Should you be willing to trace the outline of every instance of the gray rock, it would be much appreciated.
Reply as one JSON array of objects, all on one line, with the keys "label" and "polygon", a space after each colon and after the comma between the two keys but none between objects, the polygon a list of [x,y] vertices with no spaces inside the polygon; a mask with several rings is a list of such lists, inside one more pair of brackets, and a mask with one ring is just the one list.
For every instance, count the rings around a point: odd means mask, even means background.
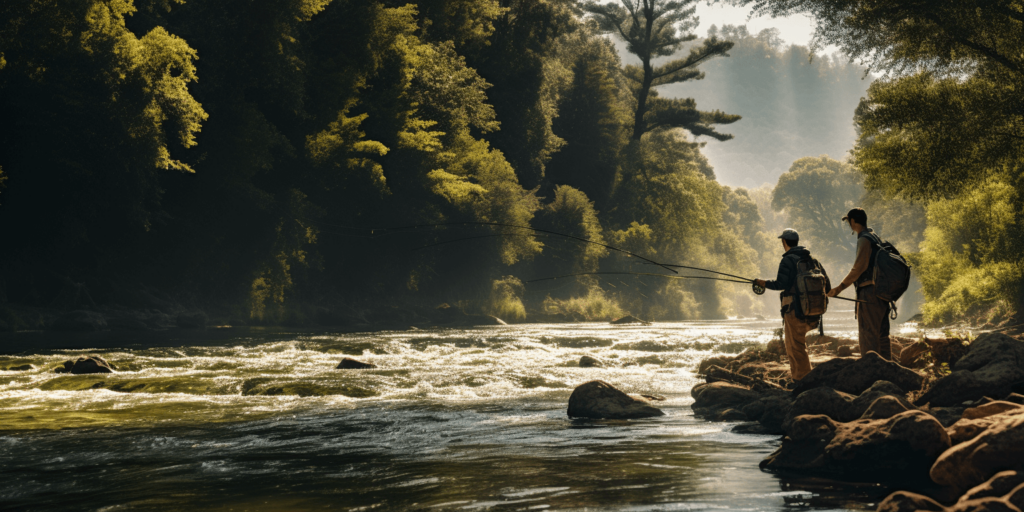
[{"label": "gray rock", "polygon": [[974,372],[982,369],[992,364],[1003,362],[1010,362],[1018,368],[1024,368],[1024,342],[1000,333],[984,333],[971,343],[969,352],[953,365],[953,371],[965,370]]},{"label": "gray rock", "polygon": [[570,418],[613,419],[633,419],[663,416],[663,412],[659,409],[650,405],[646,400],[630,396],[607,383],[599,380],[595,380],[580,385],[574,390],[569,399],[567,413]]},{"label": "gray rock", "polygon": [[598,367],[602,367],[604,366],[603,362],[591,356],[583,355],[579,361],[579,367],[583,368]]},{"label": "gray rock", "polygon": [[63,314],[56,319],[51,326],[51,330],[69,332],[91,332],[107,330],[108,326],[104,316],[96,312],[83,310],[77,310]]},{"label": "gray rock", "polygon": [[336,369],[372,369],[378,367],[375,365],[370,363],[366,363],[349,357],[345,357],[336,367]]}]

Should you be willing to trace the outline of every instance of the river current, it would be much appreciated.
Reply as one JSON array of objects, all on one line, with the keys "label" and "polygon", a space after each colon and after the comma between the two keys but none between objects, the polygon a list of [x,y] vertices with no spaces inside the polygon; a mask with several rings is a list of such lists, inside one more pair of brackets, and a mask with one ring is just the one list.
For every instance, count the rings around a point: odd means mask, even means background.
[{"label": "river current", "polygon": [[[630,510],[871,510],[888,491],[881,486],[763,473],[757,463],[778,446],[779,437],[735,434],[730,423],[711,423],[692,416],[690,390],[699,381],[693,372],[699,360],[712,354],[735,353],[768,342],[781,321],[748,321],[619,326],[595,323],[349,333],[267,332],[252,329],[216,340],[155,345],[143,339],[117,347],[38,350],[0,355],[0,510],[532,510],[555,509]],[[573,387],[593,379],[603,379],[628,392],[663,395],[666,417],[629,421],[569,420],[564,410]],[[59,375],[52,371],[66,359],[97,353],[119,369],[108,375]],[[378,365],[374,370],[339,370],[334,367],[346,355]],[[606,361],[606,368],[579,368],[577,362],[585,354]],[[3,371],[25,363],[36,367],[29,371]]]}]

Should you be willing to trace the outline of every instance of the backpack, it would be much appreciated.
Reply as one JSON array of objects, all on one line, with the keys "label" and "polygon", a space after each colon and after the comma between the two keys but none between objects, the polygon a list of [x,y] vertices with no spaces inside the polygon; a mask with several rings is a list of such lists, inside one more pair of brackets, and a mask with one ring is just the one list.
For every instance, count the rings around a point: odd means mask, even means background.
[{"label": "backpack", "polygon": [[911,267],[893,244],[883,241],[873,233],[868,234],[875,246],[873,278],[876,296],[880,299],[889,303],[894,308],[896,302],[909,287],[911,272]]},{"label": "backpack", "polygon": [[830,281],[823,267],[816,259],[807,256],[800,259],[797,263],[797,274],[795,287],[801,315],[805,317],[813,317],[822,315],[826,312],[828,304],[827,292],[831,290]]}]

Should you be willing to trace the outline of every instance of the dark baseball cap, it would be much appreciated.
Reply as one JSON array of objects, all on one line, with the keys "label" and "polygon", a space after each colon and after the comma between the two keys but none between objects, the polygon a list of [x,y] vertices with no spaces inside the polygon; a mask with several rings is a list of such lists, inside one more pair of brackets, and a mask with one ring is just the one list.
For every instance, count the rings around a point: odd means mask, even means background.
[{"label": "dark baseball cap", "polygon": [[842,221],[853,220],[862,225],[866,225],[867,220],[867,216],[865,211],[862,208],[856,207],[848,211],[847,215],[842,218]]},{"label": "dark baseball cap", "polygon": [[797,231],[790,228],[786,228],[778,238],[790,241],[799,241],[799,235]]}]

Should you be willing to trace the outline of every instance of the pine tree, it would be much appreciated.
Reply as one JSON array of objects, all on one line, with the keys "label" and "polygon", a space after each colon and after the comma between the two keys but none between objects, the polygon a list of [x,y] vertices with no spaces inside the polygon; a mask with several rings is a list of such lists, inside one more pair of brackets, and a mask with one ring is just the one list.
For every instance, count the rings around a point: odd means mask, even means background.
[{"label": "pine tree", "polygon": [[690,51],[688,56],[655,66],[653,62],[654,58],[671,56],[685,43],[696,39],[696,35],[690,32],[696,25],[694,0],[671,1],[661,0],[621,0],[621,5],[610,3],[602,5],[591,3],[583,7],[596,17],[602,30],[615,34],[627,43],[627,50],[641,60],[641,66],[631,65],[625,67],[624,74],[633,82],[636,101],[632,139],[639,141],[645,132],[661,128],[683,128],[695,135],[707,135],[720,140],[728,140],[733,136],[716,132],[712,124],[728,124],[739,120],[741,116],[731,115],[719,111],[705,112],[697,110],[694,99],[658,99],[655,87],[703,78],[703,74],[696,66],[716,56],[725,56],[734,43],[711,37]]}]

